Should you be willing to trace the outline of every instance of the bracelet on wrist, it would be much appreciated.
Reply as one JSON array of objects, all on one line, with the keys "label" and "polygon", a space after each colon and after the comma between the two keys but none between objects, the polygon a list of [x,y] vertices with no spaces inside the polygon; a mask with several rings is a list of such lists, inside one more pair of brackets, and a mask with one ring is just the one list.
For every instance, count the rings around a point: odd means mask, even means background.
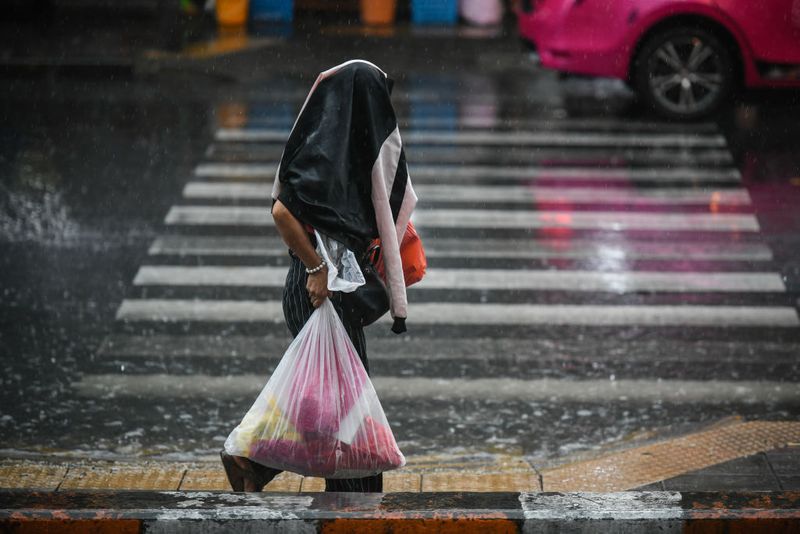
[{"label": "bracelet on wrist", "polygon": [[316,267],[312,269],[310,269],[306,268],[305,270],[307,274],[312,274],[316,273],[320,271],[325,267],[327,266],[326,260],[322,260],[320,264]]}]

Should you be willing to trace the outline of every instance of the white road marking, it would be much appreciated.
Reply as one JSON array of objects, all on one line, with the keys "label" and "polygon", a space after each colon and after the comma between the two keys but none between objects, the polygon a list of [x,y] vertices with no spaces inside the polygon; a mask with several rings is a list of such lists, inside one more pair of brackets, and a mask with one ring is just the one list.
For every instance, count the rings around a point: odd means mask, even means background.
[{"label": "white road marking", "polygon": [[412,218],[416,227],[423,228],[466,228],[477,229],[496,228],[519,229],[553,228],[590,229],[613,231],[636,230],[654,230],[665,231],[674,230],[697,231],[759,232],[759,226],[755,216],[748,214],[648,213],[626,212],[553,211],[529,211],[446,209],[416,210]]},{"label": "white road marking", "polygon": [[263,164],[261,163],[200,163],[195,169],[195,175],[201,177],[224,177],[233,178],[260,177],[274,179],[278,167],[276,163]]},{"label": "white road marking", "polygon": [[435,185],[421,184],[414,187],[421,201],[454,202],[462,201],[481,202],[511,202],[524,203],[547,202],[605,203],[660,205],[685,204],[710,205],[732,205],[747,206],[751,203],[749,194],[744,188],[708,190],[685,188],[618,188],[564,187],[522,186],[501,186]]},{"label": "white road marking", "polygon": [[[597,180],[680,181],[694,182],[699,181],[723,182],[740,181],[740,172],[735,168],[710,169],[689,167],[618,167],[515,166],[465,165],[419,165],[409,164],[409,172],[413,181],[431,181],[479,179],[486,180],[523,180],[546,179],[581,180]],[[277,169],[277,164],[247,163],[200,163],[195,170],[195,176],[210,178],[226,178],[259,180],[271,183],[274,179]]]},{"label": "white road marking", "polygon": [[[402,133],[405,144],[449,144],[515,145],[568,146],[660,146],[669,145],[687,147],[715,147],[726,146],[724,135],[699,133],[694,134],[646,132],[630,133],[600,132],[571,132],[567,133],[540,131],[493,132],[489,131],[435,131],[413,130]],[[254,128],[246,129],[225,128],[217,130],[215,139],[219,141],[253,141],[286,143],[289,133],[288,129],[262,129]]]},{"label": "white road marking", "polygon": [[253,236],[197,236],[163,235],[155,238],[148,251],[149,255],[177,255],[181,256],[194,255],[217,255],[233,257],[250,256],[287,256],[288,248],[279,237]]},{"label": "white road marking", "polygon": [[[423,239],[427,258],[546,259],[554,258],[571,259],[589,259],[605,264],[612,262],[622,263],[633,260],[658,260],[677,259],[693,261],[770,261],[773,257],[771,249],[763,243],[731,242],[701,242],[616,240],[546,239],[517,240],[513,239],[448,239],[431,237]],[[287,256],[287,248],[279,237],[223,236],[193,236],[165,235],[156,238],[149,249],[149,254],[194,255],[257,256]]]},{"label": "white road marking", "polygon": [[[423,281],[409,289],[415,291],[420,289],[487,290],[550,290],[624,293],[642,291],[679,292],[784,292],[785,288],[780,275],[776,273],[718,272],[649,272],[645,271],[609,272],[566,270],[451,269],[429,269]],[[134,285],[181,286],[234,286],[279,288],[285,285],[287,267],[205,266],[142,266],[134,279]]]},{"label": "white road marking", "polygon": [[260,226],[273,226],[274,222],[267,207],[242,207],[220,206],[172,206],[165,219],[165,225],[194,225],[198,226],[207,225]]},{"label": "white road marking", "polygon": [[[590,165],[595,167],[650,164],[656,166],[717,166],[734,164],[731,154],[725,147],[709,148],[671,147],[568,147],[550,146],[546,147],[461,145],[457,146],[439,145],[410,147],[408,155],[410,164],[459,163],[486,161],[496,164],[533,164],[537,162],[546,162],[550,165]],[[266,144],[219,142],[210,145],[205,155],[209,162],[222,157],[224,162],[276,163],[282,155],[283,146],[279,144]]]},{"label": "white road marking", "polygon": [[[512,362],[521,365],[536,363],[545,366],[556,366],[565,361],[588,363],[623,362],[627,365],[652,370],[654,362],[685,362],[687,354],[692,353],[692,362],[715,376],[719,365],[737,365],[743,363],[753,363],[753,354],[762,351],[770,352],[770,364],[795,364],[800,350],[800,342],[765,341],[760,339],[729,341],[724,339],[712,340],[673,339],[666,345],[659,339],[627,339],[622,346],[618,339],[551,338],[522,338],[514,336],[490,337],[476,337],[380,336],[369,339],[369,359],[402,362],[415,360],[421,364],[430,362],[459,360],[504,366]],[[136,334],[112,334],[106,337],[96,354],[106,359],[127,358],[199,357],[213,359],[278,359],[292,340],[288,329],[281,332],[258,334],[202,335]]]},{"label": "white road marking", "polygon": [[[554,119],[538,118],[534,119],[518,118],[507,118],[499,119],[468,115],[461,115],[456,118],[430,115],[411,118],[398,117],[403,132],[413,127],[428,129],[462,127],[494,128],[504,126],[508,128],[544,130],[629,131],[659,132],[672,131],[706,133],[718,133],[718,126],[712,122],[687,124],[680,124],[660,122],[595,118],[576,118]],[[290,127],[295,117],[287,115],[282,109],[273,114],[248,119],[248,128],[276,125]]]},{"label": "white road marking", "polygon": [[168,322],[191,321],[236,322],[269,322],[280,323],[284,321],[281,301],[205,300],[197,299],[189,300],[167,299],[124,299],[117,311],[116,319],[130,321],[157,321]]},{"label": "white road marking", "polygon": [[[412,303],[409,312],[409,323],[424,325],[508,325],[525,326],[548,325],[598,326],[644,325],[653,326],[767,327],[797,328],[800,324],[796,310],[792,307],[665,305],[656,306],[602,305],[465,304],[461,303]],[[124,299],[115,318],[128,321],[157,321],[161,322],[204,321],[223,323],[246,322],[263,322],[280,323],[285,321],[280,301],[147,299]],[[388,314],[380,321],[392,322]]]},{"label": "white road marking", "polygon": [[[525,229],[556,228],[615,231],[637,230],[680,231],[756,232],[760,229],[756,218],[751,214],[661,213],[571,211],[511,211],[505,210],[417,209],[412,217],[416,228]],[[172,206],[165,219],[165,224],[199,226],[207,225],[268,227],[274,225],[268,207],[224,206]]]},{"label": "white road marking", "polygon": [[[727,403],[732,402],[773,403],[794,402],[800,394],[800,384],[770,381],[754,381],[643,379],[596,379],[588,380],[488,378],[479,379],[409,378],[374,376],[372,380],[381,401],[416,399],[455,400],[459,399],[514,400],[530,401],[551,400],[596,403],[619,401],[636,402],[658,401],[680,403]],[[239,375],[227,376],[156,374],[138,375],[88,374],[72,384],[78,394],[91,397],[157,397],[164,398],[197,397],[224,399],[256,397],[268,380],[270,375]]]},{"label": "white road marking", "polygon": [[687,167],[672,167],[668,168],[658,167],[601,167],[523,166],[459,165],[409,165],[409,171],[414,181],[429,180],[437,183],[443,180],[456,179],[506,180],[510,179],[527,180],[537,179],[594,180],[606,181],[610,180],[667,181],[684,181],[691,182],[702,181],[721,182],[740,181],[741,177],[739,171],[734,168],[710,169]]},{"label": "white road marking", "polygon": [[[680,204],[717,206],[722,205],[750,206],[750,196],[744,188],[711,190],[684,188],[617,188],[521,186],[508,186],[434,185],[422,184],[413,186],[421,201],[450,202],[498,202],[532,204],[539,202],[610,203],[633,205],[669,205]],[[269,201],[272,188],[271,184],[246,182],[188,182],[184,188],[183,197],[193,199],[243,199]]]},{"label": "white road marking", "polygon": [[449,289],[460,290],[475,289],[591,291],[622,293],[645,291],[672,292],[785,292],[785,286],[779,273],[709,272],[652,272],[644,271],[610,272],[565,270],[510,270],[488,269],[430,269],[423,280],[411,288],[430,289]]}]

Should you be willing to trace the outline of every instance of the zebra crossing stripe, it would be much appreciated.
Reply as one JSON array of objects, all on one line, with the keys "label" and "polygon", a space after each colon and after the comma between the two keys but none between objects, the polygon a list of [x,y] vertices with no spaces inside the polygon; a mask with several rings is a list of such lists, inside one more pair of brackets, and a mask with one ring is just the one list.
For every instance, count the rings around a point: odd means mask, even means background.
[{"label": "zebra crossing stripe", "polygon": [[195,175],[201,177],[221,177],[238,178],[253,177],[274,178],[278,168],[277,164],[243,163],[201,163],[195,169]]},{"label": "zebra crossing stripe", "polygon": [[[471,91],[465,95],[450,91],[444,93],[436,88],[421,85],[413,87],[397,87],[392,94],[392,101],[408,104],[416,102],[455,104],[464,101],[474,104],[491,103],[495,104],[500,100],[515,100],[519,98],[514,94],[489,90],[479,91]],[[287,88],[271,87],[269,94],[256,99],[248,99],[248,104],[258,108],[257,114],[249,120],[258,120],[259,117],[280,115],[299,108],[308,94],[308,86],[299,87],[295,86]],[[531,95],[525,95],[525,100],[529,99]],[[700,123],[701,126],[708,123]]]},{"label": "zebra crossing stripe", "polygon": [[[773,257],[771,249],[763,243],[731,242],[657,242],[628,240],[618,243],[609,240],[597,241],[576,239],[554,240],[535,239],[527,240],[499,239],[437,239],[425,239],[425,250],[427,258],[448,258],[547,259],[551,258],[572,259],[584,259],[599,258],[622,261],[648,259],[690,259],[700,261],[771,261]],[[152,255],[220,255],[237,257],[244,256],[286,256],[287,248],[281,239],[276,237],[226,236],[198,236],[164,235],[156,238],[147,252]]]},{"label": "zebra crossing stripe", "polygon": [[[457,165],[440,164],[430,165],[415,165],[411,164],[408,169],[414,180],[433,180],[437,182],[449,179],[516,180],[547,179],[581,180],[629,180],[661,182],[682,181],[728,182],[741,180],[739,172],[736,168],[712,169],[685,167],[649,167],[645,168],[633,167],[567,167],[523,166]],[[273,181],[278,165],[257,163],[212,163],[200,163],[194,171],[197,177],[253,179]]]},{"label": "zebra crossing stripe", "polygon": [[420,228],[497,228],[520,229],[550,228],[591,229],[611,231],[640,230],[655,230],[666,231],[673,230],[696,231],[759,231],[759,226],[755,216],[747,214],[648,213],[622,212],[536,211],[470,210],[445,209],[416,210],[413,218],[414,224]]},{"label": "zebra crossing stripe", "polygon": [[183,198],[198,199],[212,199],[216,198],[227,199],[254,199],[266,201],[270,199],[272,186],[269,184],[242,182],[189,182],[184,186],[183,193]]},{"label": "zebra crossing stripe", "polygon": [[594,291],[621,293],[640,291],[683,292],[786,292],[781,276],[776,273],[735,273],[705,272],[701,273],[633,271],[629,272],[612,272],[556,270],[531,270],[519,271],[488,269],[431,269],[416,287],[420,289],[476,289]]},{"label": "zebra crossing stripe", "polygon": [[[626,339],[624,352],[618,351],[620,341],[616,339],[600,340],[596,338],[519,338],[514,336],[471,338],[438,336],[434,337],[382,337],[369,338],[370,360],[399,361],[422,360],[426,362],[459,360],[503,365],[510,360],[517,362],[569,361],[590,359],[597,362],[623,361],[630,366],[638,365],[651,370],[652,362],[685,362],[687,351],[693,352],[692,362],[699,366],[709,364],[706,368],[712,377],[718,375],[719,354],[723,354],[727,364],[753,363],[753,354],[766,348],[770,351],[770,364],[795,364],[800,342],[773,344],[758,339],[740,340],[733,344],[725,338],[714,340],[672,340],[667,345],[657,339]],[[292,339],[288,329],[282,332],[253,335],[232,334],[223,336],[209,334],[177,335],[144,333],[138,334],[112,334],[106,337],[97,352],[98,356],[106,359],[129,358],[198,357],[212,359],[258,359],[279,358],[282,354],[273,347],[287,347]]]},{"label": "zebra crossing stripe", "polygon": [[[577,146],[618,146],[622,145],[635,147],[646,146],[717,147],[726,146],[725,136],[717,134],[669,134],[645,132],[627,133],[604,132],[598,133],[572,132],[568,133],[521,131],[510,132],[436,131],[412,130],[403,133],[404,144],[452,145],[465,144],[500,145]],[[224,128],[216,132],[215,139],[221,141],[286,142],[289,132],[285,129],[246,129]]]},{"label": "zebra crossing stripe", "polygon": [[[444,303],[416,303],[411,306],[409,322],[424,325],[516,325],[621,326],[625,325],[670,326],[778,327],[794,328],[800,325],[796,309],[789,307],[665,305],[659,306],[484,304]],[[170,322],[191,321],[204,321],[220,323],[251,322],[283,323],[282,303],[275,301],[146,299],[126,299],[122,303],[116,315],[117,320]],[[392,322],[387,314],[381,321]]]},{"label": "zebra crossing stripe", "polygon": [[[615,231],[639,230],[682,231],[756,232],[760,229],[756,219],[752,214],[662,213],[567,211],[514,211],[492,210],[420,209],[415,211],[412,220],[417,228],[523,229],[558,228]],[[201,226],[207,225],[272,227],[274,223],[267,207],[229,206],[172,206],[165,219],[165,225],[178,225]]]},{"label": "zebra crossing stripe", "polygon": [[438,238],[425,241],[426,255],[430,257],[458,258],[467,255],[478,258],[566,258],[570,259],[597,258],[609,260],[690,258],[694,260],[734,260],[767,261],[773,258],[771,249],[762,243],[732,242],[688,242],[674,241],[662,242],[627,240],[616,243],[613,239],[593,240],[572,239],[550,240],[450,239]]},{"label": "zebra crossing stripe", "polygon": [[215,206],[172,206],[164,219],[166,225],[220,225],[243,226],[273,226],[274,222],[267,207]]},{"label": "zebra crossing stripe", "polygon": [[[98,357],[107,358],[130,357],[134,358],[189,357],[202,357],[211,359],[222,358],[266,358],[279,355],[272,354],[271,347],[279,346],[286,347],[291,343],[292,338],[287,328],[285,334],[277,335],[251,335],[245,336],[232,334],[224,336],[206,335],[163,335],[155,334],[147,335],[111,334],[105,338],[96,353]],[[385,352],[370,354],[370,360],[385,357]],[[417,353],[414,357],[421,357]]]},{"label": "zebra crossing stripe", "polygon": [[681,188],[649,188],[645,189],[572,187],[512,186],[475,186],[463,185],[457,186],[422,184],[414,187],[419,197],[425,201],[518,202],[558,202],[563,201],[583,203],[660,204],[684,204],[751,205],[750,196],[746,190],[740,188],[708,191],[699,189]]},{"label": "zebra crossing stripe", "polygon": [[197,236],[163,235],[155,239],[148,250],[149,255],[207,255],[242,256],[286,256],[288,249],[280,238],[241,236],[227,236],[223,237],[211,236]]},{"label": "zebra crossing stripe", "polygon": [[284,286],[288,267],[242,267],[238,266],[222,267],[203,266],[199,267],[165,266],[141,266],[133,281],[134,285],[215,286],[283,287]]},{"label": "zebra crossing stripe", "polygon": [[[680,124],[649,121],[636,121],[596,118],[570,118],[553,120],[543,119],[509,119],[497,120],[492,118],[464,115],[457,118],[430,116],[407,118],[398,118],[402,130],[409,130],[415,127],[425,129],[471,127],[486,129],[503,127],[516,129],[555,130],[559,131],[568,130],[576,131],[585,130],[591,131],[602,130],[646,132],[719,133],[718,126],[712,122],[689,124]],[[248,119],[247,128],[262,128],[266,126],[278,125],[290,127],[294,119],[283,114],[276,114],[269,116],[256,117]]]},{"label": "zebra crossing stripe", "polygon": [[[773,381],[687,380],[659,379],[595,379],[583,380],[492,378],[480,378],[476,379],[372,376],[371,380],[382,401],[421,399],[453,400],[460,399],[515,400],[551,400],[597,403],[618,401],[624,399],[629,402],[658,401],[681,403],[749,402],[758,403],[779,403],[795,401],[800,393],[800,384]],[[71,385],[80,396],[94,397],[110,395],[165,398],[204,397],[218,399],[241,399],[245,396],[256,397],[268,380],[270,375],[247,374],[228,376],[156,374],[136,375],[110,374],[88,374]]]},{"label": "zebra crossing stripe", "polygon": [[[566,270],[448,269],[429,269],[423,281],[409,289],[414,291],[426,289],[481,290],[555,290],[623,293],[642,291],[677,292],[784,292],[785,288],[780,275],[775,273],[713,272],[698,273],[633,271],[629,272],[609,272]],[[287,267],[201,266],[142,266],[134,279],[134,285],[211,286],[284,287]]]},{"label": "zebra crossing stripe", "polygon": [[[506,165],[525,165],[546,164],[550,166],[559,165],[590,165],[594,167],[627,165],[633,167],[642,165],[665,167],[697,167],[730,165],[734,162],[731,153],[725,148],[703,148],[697,149],[674,147],[670,148],[636,147],[536,147],[514,146],[507,147],[471,145],[453,146],[442,145],[438,146],[418,146],[413,148],[413,159],[410,165],[456,163],[464,164],[488,161]],[[213,143],[204,154],[208,162],[247,163],[261,163],[278,162],[284,146],[277,144],[227,143]]]},{"label": "zebra crossing stripe", "polygon": [[[669,205],[678,204],[705,205],[729,205],[750,206],[750,196],[745,189],[706,190],[683,188],[649,188],[645,189],[572,187],[510,186],[431,185],[423,184],[413,187],[422,201],[449,202],[498,202],[517,203],[550,202],[601,203]],[[271,184],[240,182],[188,182],[184,188],[183,197],[191,199],[247,199],[269,201],[271,193]]]},{"label": "zebra crossing stripe", "polygon": [[130,321],[162,321],[166,322],[189,321],[244,322],[269,322],[280,323],[284,321],[281,301],[271,301],[214,300],[140,299],[125,299],[117,310],[116,319]]},{"label": "zebra crossing stripe", "polygon": [[539,178],[585,180],[605,180],[620,179],[646,181],[703,181],[720,182],[739,181],[741,177],[738,170],[734,168],[722,169],[708,169],[672,167],[668,168],[656,167],[640,168],[618,167],[556,167],[534,166],[530,167],[473,165],[411,165],[409,171],[415,180],[425,179],[439,181],[445,179],[479,179],[494,180]]}]

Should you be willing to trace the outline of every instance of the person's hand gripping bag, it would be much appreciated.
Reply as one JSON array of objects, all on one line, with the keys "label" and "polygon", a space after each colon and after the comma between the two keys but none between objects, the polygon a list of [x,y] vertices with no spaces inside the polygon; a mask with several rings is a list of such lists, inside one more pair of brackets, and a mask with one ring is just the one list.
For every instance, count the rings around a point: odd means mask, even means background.
[{"label": "person's hand gripping bag", "polygon": [[227,454],[244,456],[263,465],[304,475],[328,478],[361,478],[404,466],[405,460],[397,445],[377,396],[357,353],[330,301],[326,299],[314,312],[288,348],[278,366],[243,420],[231,433],[224,444]]}]

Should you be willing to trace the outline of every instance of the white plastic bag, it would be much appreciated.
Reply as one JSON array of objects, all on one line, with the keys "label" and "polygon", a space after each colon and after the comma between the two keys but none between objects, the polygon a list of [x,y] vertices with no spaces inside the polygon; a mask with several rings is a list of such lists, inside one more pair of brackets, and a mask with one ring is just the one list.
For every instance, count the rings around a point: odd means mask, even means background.
[{"label": "white plastic bag", "polygon": [[315,311],[290,345],[268,382],[242,421],[227,438],[224,448],[228,454],[247,457],[263,465],[304,475],[331,478],[361,478],[404,466],[405,460],[397,445],[373,386],[330,300],[326,299]]},{"label": "white plastic bag", "polygon": [[327,286],[330,291],[340,291],[348,293],[352,292],[365,283],[365,279],[353,252],[337,241],[323,236],[315,230],[317,245],[316,249],[318,253],[327,264],[328,268],[328,277]]}]

